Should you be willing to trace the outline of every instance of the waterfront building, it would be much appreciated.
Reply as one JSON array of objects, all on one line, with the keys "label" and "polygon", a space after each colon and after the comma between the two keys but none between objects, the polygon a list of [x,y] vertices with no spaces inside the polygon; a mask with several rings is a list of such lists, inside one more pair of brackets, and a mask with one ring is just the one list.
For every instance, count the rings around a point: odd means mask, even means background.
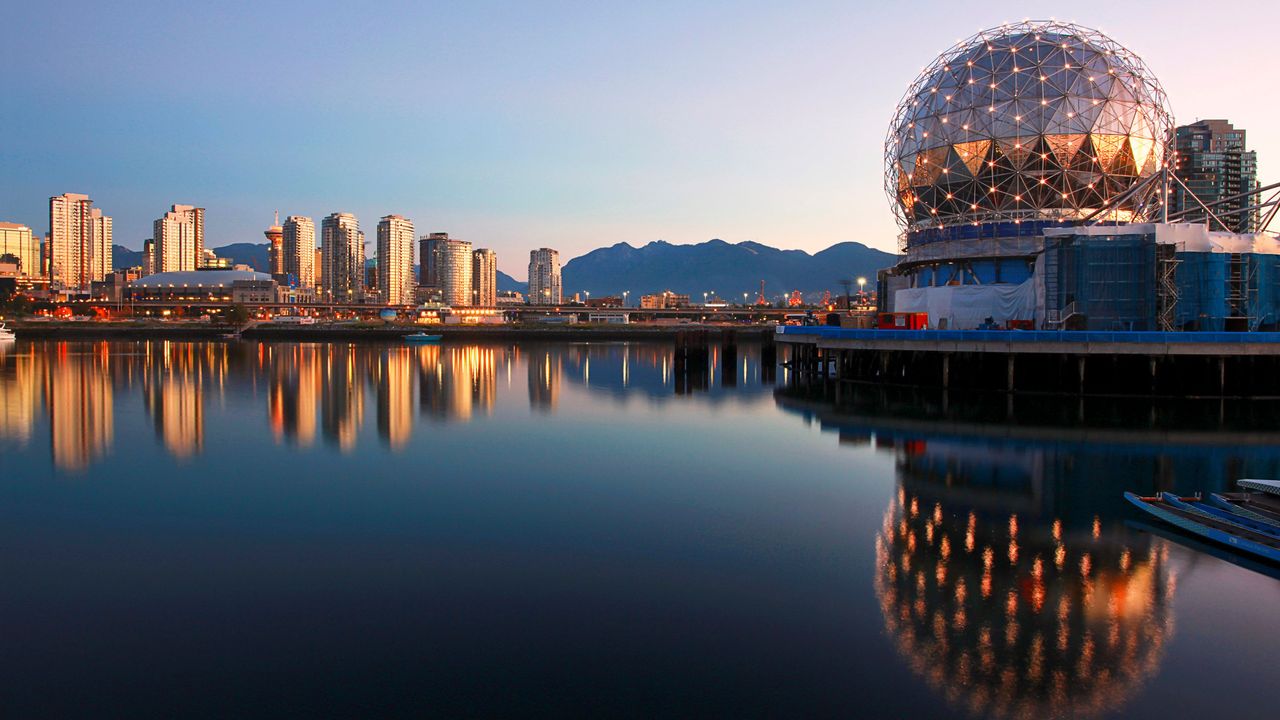
[{"label": "waterfront building", "polygon": [[411,221],[399,215],[388,215],[381,219],[377,228],[377,287],[382,303],[389,305],[408,305],[414,302],[413,262],[414,242],[414,227]]},{"label": "waterfront building", "polygon": [[358,219],[352,213],[336,212],[326,217],[322,222],[321,250],[322,254],[322,288],[326,300],[342,303],[362,302],[364,294],[364,277],[365,259],[364,234],[359,228]]},{"label": "waterfront building", "polygon": [[323,250],[317,246],[312,254],[313,260],[312,264],[314,276],[314,285],[318,294],[322,285],[323,261]]},{"label": "waterfront building", "polygon": [[881,275],[878,294],[884,310],[930,312],[952,328],[970,329],[987,320],[1056,326],[1063,320],[1035,307],[1037,290],[1053,282],[1054,268],[1036,269],[1045,247],[1046,231],[1098,220],[1112,225],[1154,219],[1160,183],[1153,180],[1165,170],[1172,119],[1164,91],[1139,57],[1100,32],[1069,23],[1024,21],[986,30],[944,52],[922,72],[895,111],[886,142],[885,187],[901,229],[899,263]]},{"label": "waterfront building", "polygon": [[318,286],[316,254],[315,225],[310,217],[294,215],[287,217],[282,229],[281,272],[292,277],[300,288],[314,288]]},{"label": "waterfront building", "polygon": [[442,232],[437,232],[421,236],[419,250],[419,287],[431,290],[440,290],[437,248],[449,240],[448,233]]},{"label": "waterfront building", "polygon": [[155,242],[155,272],[175,272],[196,270],[201,266],[204,253],[204,232],[205,210],[194,206],[174,204],[164,216],[154,221],[153,235]]},{"label": "waterfront building", "polygon": [[102,281],[113,269],[113,237],[112,218],[104,215],[99,208],[90,208],[89,228],[90,244],[88,282]]},{"label": "waterfront building", "polygon": [[268,272],[274,276],[284,275],[283,238],[283,228],[280,224],[277,210],[273,225],[263,232],[268,242]]},{"label": "waterfront building", "polygon": [[126,294],[127,299],[137,302],[198,303],[227,303],[260,304],[274,302],[276,284],[270,275],[247,270],[208,270],[159,273],[145,276],[129,282]]},{"label": "waterfront building", "polygon": [[554,305],[562,302],[561,268],[557,251],[549,248],[540,248],[531,251],[528,269],[528,300],[530,304]]},{"label": "waterfront building", "polygon": [[440,303],[455,307],[466,307],[472,305],[473,287],[473,251],[471,242],[449,238],[447,233],[433,233],[423,241],[423,246],[429,254],[422,264],[429,267],[424,276],[429,283],[428,288],[438,290]]},{"label": "waterfront building", "polygon": [[473,251],[473,268],[472,272],[473,292],[473,304],[482,307],[492,307],[497,305],[497,278],[496,253],[490,249],[481,248]]},{"label": "waterfront building", "polygon": [[[1254,196],[1240,196],[1258,188],[1256,152],[1246,148],[1246,131],[1223,119],[1207,119],[1176,128],[1176,175],[1193,194],[1194,198],[1180,186],[1174,186],[1171,212],[1189,211],[1182,219],[1188,221],[1210,221],[1210,229],[1242,233],[1255,232],[1260,214],[1254,205],[1260,200]],[[1209,206],[1217,220],[1211,220],[1200,204]]]},{"label": "waterfront building", "polygon": [[667,290],[662,293],[642,296],[640,307],[643,309],[672,309],[689,307],[691,304],[689,295],[675,293],[669,290]]},{"label": "waterfront building", "polygon": [[7,222],[0,222],[0,264],[12,264],[16,266],[16,274],[22,276],[34,276],[40,274],[40,249],[30,228],[22,224]]},{"label": "waterfront building", "polygon": [[156,273],[155,258],[155,243],[153,239],[149,238],[144,241],[143,250],[143,262],[142,271],[144,276]]},{"label": "waterfront building", "polygon": [[92,201],[87,195],[67,193],[50,198],[49,276],[54,287],[72,290],[85,290],[93,280],[101,280],[111,268],[112,224],[111,219],[92,206]]}]

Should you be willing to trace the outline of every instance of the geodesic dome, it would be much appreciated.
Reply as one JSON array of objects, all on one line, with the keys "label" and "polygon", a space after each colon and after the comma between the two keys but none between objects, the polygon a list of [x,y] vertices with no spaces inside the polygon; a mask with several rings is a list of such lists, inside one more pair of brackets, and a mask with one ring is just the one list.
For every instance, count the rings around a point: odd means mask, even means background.
[{"label": "geodesic dome", "polygon": [[[1173,121],[1163,89],[1141,59],[1100,32],[1068,23],[1027,21],[986,30],[946,51],[920,75],[896,110],[886,141],[886,188],[901,226],[908,231],[958,224],[1030,219],[1065,220],[1080,218],[1103,207],[1141,179],[1158,171],[1165,161]],[[1135,202],[1123,200],[1114,219],[1132,219]]]}]

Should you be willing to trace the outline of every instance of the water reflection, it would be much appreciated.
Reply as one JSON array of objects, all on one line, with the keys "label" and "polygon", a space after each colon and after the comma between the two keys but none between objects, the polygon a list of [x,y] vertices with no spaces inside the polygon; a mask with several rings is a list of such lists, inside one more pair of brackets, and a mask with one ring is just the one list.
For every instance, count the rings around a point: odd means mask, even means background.
[{"label": "water reflection", "polygon": [[[869,444],[893,456],[897,484],[874,539],[876,559],[873,583],[885,626],[903,661],[953,706],[977,718],[1093,717],[1121,710],[1159,667],[1174,629],[1173,601],[1181,568],[1170,561],[1168,542],[1134,530],[1125,523],[1132,515],[1121,498],[1122,490],[1187,492],[1226,487],[1245,472],[1270,477],[1280,468],[1280,434],[1255,424],[1247,434],[1223,425],[1172,426],[1158,419],[1202,414],[1190,409],[1145,408],[1146,427],[1133,422],[1129,408],[1097,405],[1082,411],[1072,399],[1064,413],[1085,423],[1013,423],[1007,414],[1040,420],[1058,415],[1052,400],[1036,399],[1037,408],[1012,408],[1002,396],[990,408],[979,398],[906,397],[874,390],[837,400],[792,387],[775,394],[779,406],[838,434],[840,443]],[[1236,408],[1212,417],[1248,417],[1259,410]]]},{"label": "water reflection", "polygon": [[227,392],[261,401],[270,435],[277,444],[308,450],[318,440],[347,454],[356,450],[367,425],[373,425],[382,444],[395,453],[412,443],[416,418],[455,423],[491,418],[505,388],[515,391],[514,378],[525,377],[528,411],[539,414],[557,413],[566,387],[623,399],[631,394],[659,401],[677,398],[696,385],[699,399],[726,402],[730,394],[761,393],[772,379],[770,363],[762,363],[760,347],[744,346],[726,355],[713,345],[706,368],[697,368],[698,379],[676,377],[670,344],[562,344],[394,346],[340,343],[330,344],[24,342],[0,347],[0,443],[27,448],[47,412],[53,466],[62,471],[83,472],[110,453],[115,437],[116,412],[131,405],[136,392],[160,446],[174,459],[187,462],[206,452],[206,414],[211,403],[223,404]]}]

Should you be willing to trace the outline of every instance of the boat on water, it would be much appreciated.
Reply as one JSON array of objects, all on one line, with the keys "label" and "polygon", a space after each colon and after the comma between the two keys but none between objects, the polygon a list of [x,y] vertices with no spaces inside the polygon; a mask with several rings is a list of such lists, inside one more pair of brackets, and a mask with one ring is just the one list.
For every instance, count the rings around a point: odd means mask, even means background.
[{"label": "boat on water", "polygon": [[0,322],[0,342],[14,340],[16,339],[16,334],[11,330],[7,328],[3,322]]},{"label": "boat on water", "polygon": [[1245,492],[1239,492],[1233,493],[1225,492],[1210,494],[1207,502],[1217,508],[1248,519],[1269,524],[1280,530],[1280,499],[1263,493]]},{"label": "boat on water", "polygon": [[1255,491],[1275,496],[1280,497],[1280,480],[1246,479],[1237,480],[1237,485],[1247,490]]},{"label": "boat on water", "polygon": [[408,344],[424,344],[437,343],[441,341],[443,336],[439,334],[430,334],[419,332],[403,336],[404,342]]},{"label": "boat on water", "polygon": [[1238,522],[1233,522],[1214,515],[1191,505],[1200,502],[1200,498],[1180,498],[1168,493],[1155,497],[1143,497],[1131,492],[1125,492],[1124,496],[1127,501],[1147,513],[1186,532],[1220,544],[1238,552],[1275,563],[1280,563],[1280,536],[1254,529]]}]

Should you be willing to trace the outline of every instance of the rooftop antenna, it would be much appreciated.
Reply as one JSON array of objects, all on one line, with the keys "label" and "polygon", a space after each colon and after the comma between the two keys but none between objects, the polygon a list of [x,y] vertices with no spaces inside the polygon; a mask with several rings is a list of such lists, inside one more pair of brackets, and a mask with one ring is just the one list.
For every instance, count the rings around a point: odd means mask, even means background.
[{"label": "rooftop antenna", "polygon": [[278,210],[275,211],[274,224],[275,226],[279,226],[279,214]]}]

